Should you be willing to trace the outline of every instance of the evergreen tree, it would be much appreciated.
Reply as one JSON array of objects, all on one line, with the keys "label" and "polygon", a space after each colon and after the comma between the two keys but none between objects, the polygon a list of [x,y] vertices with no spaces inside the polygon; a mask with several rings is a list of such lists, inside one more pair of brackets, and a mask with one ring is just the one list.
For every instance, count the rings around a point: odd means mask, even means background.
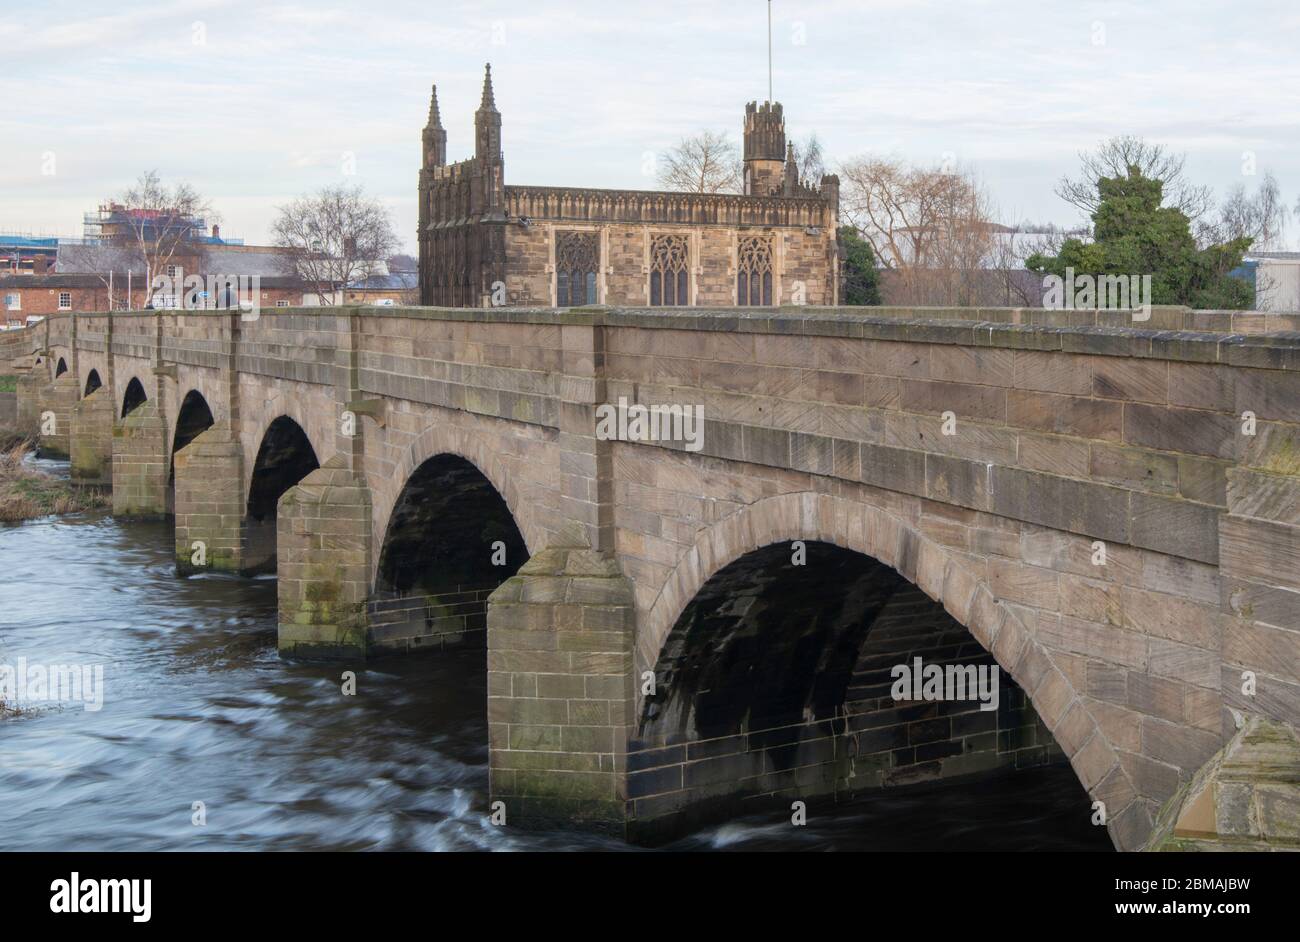
[{"label": "evergreen tree", "polygon": [[1239,238],[1198,250],[1187,215],[1175,207],[1162,206],[1163,182],[1145,177],[1136,166],[1130,166],[1126,176],[1098,180],[1099,205],[1092,215],[1094,242],[1066,239],[1056,257],[1035,253],[1026,260],[1027,269],[1064,278],[1069,267],[1078,275],[1152,275],[1152,304],[1183,304],[1195,308],[1249,309],[1255,301],[1251,284],[1227,273],[1240,265],[1253,240]]},{"label": "evergreen tree", "polygon": [[877,267],[871,245],[861,238],[852,226],[841,226],[838,231],[839,242],[844,254],[843,260],[844,287],[841,302],[846,305],[881,305]]}]

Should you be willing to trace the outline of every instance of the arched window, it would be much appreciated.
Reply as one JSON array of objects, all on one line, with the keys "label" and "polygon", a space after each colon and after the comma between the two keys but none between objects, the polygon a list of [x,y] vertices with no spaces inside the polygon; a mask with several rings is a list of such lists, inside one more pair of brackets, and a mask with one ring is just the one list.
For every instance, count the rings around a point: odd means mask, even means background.
[{"label": "arched window", "polygon": [[686,237],[679,235],[661,235],[653,238],[651,245],[650,272],[650,305],[655,306],[685,305],[689,303],[688,286],[688,250]]},{"label": "arched window", "polygon": [[579,306],[598,303],[597,288],[597,273],[599,266],[599,244],[596,232],[557,232],[555,249],[556,267],[557,306]]},{"label": "arched window", "polygon": [[758,237],[741,238],[738,245],[737,288],[737,303],[742,306],[769,306],[773,304],[772,267],[772,253],[770,239]]}]

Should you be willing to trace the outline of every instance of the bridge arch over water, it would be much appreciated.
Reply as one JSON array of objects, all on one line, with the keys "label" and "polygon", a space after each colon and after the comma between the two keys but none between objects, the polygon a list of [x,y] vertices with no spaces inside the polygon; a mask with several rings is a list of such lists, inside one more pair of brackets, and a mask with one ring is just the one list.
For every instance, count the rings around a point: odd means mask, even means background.
[{"label": "bridge arch over water", "polygon": [[[648,756],[629,780],[630,793],[647,804],[650,820],[712,799],[709,780],[720,774],[747,783],[751,793],[798,796],[866,790],[893,781],[916,781],[1011,765],[1046,744],[1035,739],[989,743],[987,733],[1026,729],[1024,720],[984,723],[976,704],[894,703],[885,695],[889,666],[924,663],[978,665],[993,660],[1031,704],[1030,724],[1041,721],[1095,800],[1105,802],[1111,829],[1146,828],[1143,806],[1117,755],[1069,679],[1035,637],[1027,611],[1000,601],[977,562],[925,537],[916,524],[863,500],[803,491],[763,498],[704,530],[672,571],[642,624],[637,651],[638,673],[651,664],[661,684],[656,703],[639,696],[638,749]],[[779,607],[778,628],[789,632],[773,644],[753,634],[759,622],[749,611],[754,605]],[[688,752],[663,748],[683,739],[700,742],[714,768],[689,768]],[[693,703],[683,703],[673,681],[684,686]],[[793,564],[795,541],[802,543],[800,567]],[[700,726],[700,708],[712,711],[712,718]]]},{"label": "bridge arch over water", "polygon": [[317,453],[302,426],[287,416],[280,416],[272,421],[263,435],[252,462],[246,507],[244,556],[241,567],[244,572],[275,571],[277,552],[277,508],[280,497],[320,466]]}]

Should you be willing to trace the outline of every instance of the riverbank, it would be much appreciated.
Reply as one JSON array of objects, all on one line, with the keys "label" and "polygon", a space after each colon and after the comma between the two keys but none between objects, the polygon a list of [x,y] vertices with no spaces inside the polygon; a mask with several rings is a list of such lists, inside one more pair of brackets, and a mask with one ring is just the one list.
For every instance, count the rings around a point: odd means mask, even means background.
[{"label": "riverbank", "polygon": [[26,457],[35,450],[31,440],[13,428],[0,426],[0,523],[17,522],[54,514],[65,514],[108,508],[111,504],[111,496],[103,489],[79,487],[27,464]]}]

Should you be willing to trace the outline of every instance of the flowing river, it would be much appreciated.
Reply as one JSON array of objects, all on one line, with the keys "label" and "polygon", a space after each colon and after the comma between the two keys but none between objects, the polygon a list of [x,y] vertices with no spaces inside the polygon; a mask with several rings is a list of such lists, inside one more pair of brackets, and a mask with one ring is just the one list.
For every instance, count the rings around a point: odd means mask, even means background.
[{"label": "flowing river", "polygon": [[[372,661],[358,672],[358,696],[341,696],[340,666],[283,661],[275,651],[275,578],[176,577],[170,523],[118,522],[106,514],[93,514],[0,527],[0,663],[103,665],[103,709],[39,704],[0,720],[0,832],[5,850],[505,850],[628,849],[618,841],[566,832],[532,832],[492,826],[487,819],[486,675],[482,650],[391,657]],[[810,805],[808,825],[794,828],[786,816],[755,816],[698,831],[670,845],[677,850],[882,850],[989,849],[1110,850],[1103,829],[1089,825],[1089,800],[1068,766],[1055,766],[977,782],[887,792],[851,805]],[[195,802],[203,802],[206,824],[193,824]]]}]

